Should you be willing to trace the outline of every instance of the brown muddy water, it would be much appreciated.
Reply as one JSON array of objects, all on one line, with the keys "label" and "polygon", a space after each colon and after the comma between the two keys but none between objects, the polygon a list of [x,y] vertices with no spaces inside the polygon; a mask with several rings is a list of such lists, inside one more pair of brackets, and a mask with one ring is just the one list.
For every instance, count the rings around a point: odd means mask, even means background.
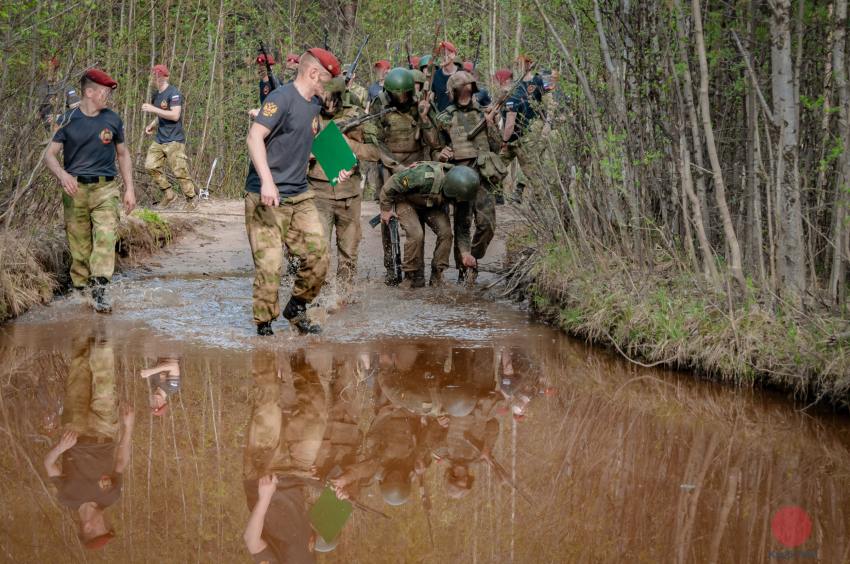
[{"label": "brown muddy water", "polygon": [[[327,316],[323,337],[297,338],[282,330],[270,341],[255,337],[250,322],[250,276],[136,278],[117,284],[114,315],[100,318],[77,300],[67,298],[0,328],[0,508],[0,562],[251,562],[242,537],[260,475],[273,472],[280,478],[264,525],[275,546],[284,545],[291,561],[363,562],[850,562],[850,426],[845,416],[814,412],[768,393],[737,390],[696,380],[692,375],[641,369],[533,322],[510,304],[477,302],[459,290],[404,292],[365,281],[357,303]],[[314,536],[307,513],[327,480],[342,473],[351,482],[343,489],[358,503],[329,554],[305,552]],[[115,531],[110,543],[97,553],[81,547],[79,511],[70,509],[89,499],[105,505],[103,528]],[[79,431],[77,444],[57,460],[62,477],[49,479],[43,460],[60,439],[63,426]],[[152,412],[151,382],[158,380],[168,406],[159,417]],[[123,406],[133,406],[136,419],[130,434],[122,423]],[[114,457],[123,449],[132,455],[124,471]]]}]

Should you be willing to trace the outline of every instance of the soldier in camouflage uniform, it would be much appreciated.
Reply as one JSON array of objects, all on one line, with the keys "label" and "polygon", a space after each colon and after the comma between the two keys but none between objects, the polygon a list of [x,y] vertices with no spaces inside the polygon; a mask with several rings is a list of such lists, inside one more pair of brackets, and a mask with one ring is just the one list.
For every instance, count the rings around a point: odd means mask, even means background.
[{"label": "soldier in camouflage uniform", "polygon": [[[390,175],[400,172],[406,166],[422,160],[427,160],[426,147],[437,144],[436,131],[428,116],[429,106],[426,98],[417,101],[415,97],[414,77],[410,70],[402,68],[395,68],[388,73],[384,82],[384,89],[371,103],[369,112],[374,113],[390,107],[397,110],[369,123],[365,128],[367,142],[375,145],[379,149],[382,168],[381,187],[386,183]],[[384,264],[387,270],[387,284],[393,280],[392,262],[389,232],[387,226],[382,226],[382,237],[384,249]],[[424,280],[424,270],[419,277]]]},{"label": "soldier in camouflage uniform", "polygon": [[[471,266],[464,265],[457,242],[464,238],[457,231],[469,224],[469,220],[460,221],[455,217],[455,242],[454,253],[459,283],[465,279],[473,283],[477,275],[477,263],[484,255],[495,234],[496,223],[495,200],[494,196],[506,173],[505,165],[496,152],[499,148],[499,132],[473,95],[478,91],[475,79],[468,72],[458,71],[448,79],[448,94],[452,103],[437,116],[437,125],[441,132],[441,139],[446,143],[438,157],[440,161],[469,166],[479,173],[481,183],[471,209],[475,222],[475,230],[471,248],[471,255],[475,260]],[[487,125],[471,140],[467,137],[483,119]]]},{"label": "soldier in camouflage uniform", "polygon": [[[456,208],[455,215],[458,221],[469,221],[468,203],[476,196],[480,181],[476,172],[468,167],[434,162],[422,162],[411,166],[392,176],[383,187],[380,205],[382,223],[387,224],[392,216],[398,217],[399,224],[406,234],[402,264],[404,280],[399,287],[416,288],[424,286],[424,226],[425,222],[435,232],[437,239],[431,265],[430,285],[438,286],[443,284],[443,272],[449,265],[449,256],[453,239],[451,226],[447,211],[448,204],[454,204]],[[470,253],[468,222],[466,228],[457,230],[463,239],[458,244],[466,264],[472,264],[473,259]]]},{"label": "soldier in camouflage uniform", "polygon": [[[307,171],[313,138],[318,129],[318,116],[325,85],[340,74],[339,61],[325,49],[313,48],[301,55],[297,79],[271,92],[250,129],[247,141],[251,162],[246,183],[245,209],[246,227],[255,266],[255,278],[253,286],[253,314],[259,336],[273,335],[271,324],[281,313],[278,294],[283,260],[283,246],[300,259],[291,297],[282,314],[299,333],[320,333],[322,328],[307,316],[307,306],[319,293],[328,269],[327,240],[314,200],[314,193],[308,188]],[[351,171],[340,171],[340,183],[350,179]]]},{"label": "soldier in camouflage uniform", "polygon": [[[315,195],[315,203],[329,246],[336,229],[336,246],[338,250],[337,278],[340,294],[347,294],[350,290],[356,271],[358,249],[361,236],[360,216],[361,212],[362,194],[359,174],[332,187],[322,168],[316,160],[311,160],[307,175],[310,188]],[[319,128],[322,129],[332,120],[340,124],[363,115],[358,107],[344,103],[345,83],[343,77],[337,77],[326,86]],[[376,161],[378,156],[374,145],[363,144],[362,132],[357,128],[346,133],[357,159]]]},{"label": "soldier in camouflage uniform", "polygon": [[[71,257],[70,275],[73,286],[80,290],[91,285],[95,310],[104,314],[112,310],[105,294],[105,288],[114,273],[116,234],[119,218],[119,192],[115,162],[116,156],[125,187],[124,206],[126,213],[130,213],[135,205],[131,155],[124,141],[123,124],[119,116],[107,108],[113,90],[118,84],[102,70],[90,69],[82,78],[79,91],[82,98],[80,105],[64,114],[61,119],[62,126],[56,131],[44,158],[47,168],[58,178],[63,189],[63,203],[66,228]],[[63,153],[63,165],[59,164],[57,157],[60,149]]]},{"label": "soldier in camouflage uniform", "polygon": [[164,172],[166,162],[177,179],[186,200],[187,209],[195,209],[197,205],[195,186],[190,173],[185,147],[185,133],[183,129],[184,101],[182,94],[168,82],[169,72],[165,65],[159,64],[152,68],[153,79],[157,90],[150,102],[142,105],[142,112],[154,114],[155,118],[146,126],[145,133],[151,136],[156,130],[156,138],[149,148],[145,160],[145,169],[162,192],[158,205],[163,208],[167,207],[178,198]]}]

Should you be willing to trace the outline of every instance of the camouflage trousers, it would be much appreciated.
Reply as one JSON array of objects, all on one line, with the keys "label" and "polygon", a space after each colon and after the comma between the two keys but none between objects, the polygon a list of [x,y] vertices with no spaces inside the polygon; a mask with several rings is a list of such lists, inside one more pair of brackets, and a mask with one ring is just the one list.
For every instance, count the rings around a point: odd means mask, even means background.
[{"label": "camouflage trousers", "polygon": [[[474,231],[471,246],[471,253],[474,258],[479,259],[483,258],[495,234],[496,224],[496,204],[494,194],[496,188],[490,185],[487,181],[482,179],[482,183],[479,187],[475,199],[469,207],[468,212],[474,221]],[[461,252],[458,246],[459,232],[463,225],[470,225],[472,222],[459,222],[456,217],[453,223],[454,233],[454,243],[453,252],[457,269],[461,271],[465,268],[462,263]]]},{"label": "camouflage trousers", "polygon": [[449,260],[453,240],[451,223],[446,210],[442,207],[423,207],[415,206],[407,201],[401,201],[396,204],[395,210],[399,220],[399,225],[405,233],[402,264],[402,269],[406,276],[424,278],[425,236],[424,227],[426,223],[436,235],[436,242],[431,264],[431,272],[442,272],[449,267]]},{"label": "camouflage trousers", "polygon": [[309,477],[322,445],[328,419],[329,391],[316,372],[305,366],[281,366],[272,351],[260,351],[254,354],[252,365],[254,386],[251,392],[252,411],[248,426],[246,444],[243,455],[243,473],[245,479],[255,479],[270,473],[279,473],[291,476]]},{"label": "camouflage trousers", "polygon": [[66,231],[71,257],[70,275],[73,286],[79,288],[85,287],[91,279],[101,277],[110,280],[113,274],[115,263],[115,250],[119,217],[119,194],[117,181],[92,184],[78,184],[78,193],[72,197],[63,192],[63,203]]},{"label": "camouflage trousers", "polygon": [[92,337],[77,340],[74,344],[74,353],[66,382],[62,416],[62,422],[64,427],[75,431],[83,436],[115,439],[118,434],[118,400],[115,376],[114,353],[111,345],[98,342]]},{"label": "camouflage trousers", "polygon": [[[337,280],[345,286],[351,286],[356,273],[358,252],[361,234],[360,216],[361,212],[362,196],[359,195],[342,199],[335,199],[316,197],[314,201],[327,239],[329,249],[331,248],[334,229],[336,230],[336,246],[338,251]],[[316,181],[311,180],[311,184]]]},{"label": "camouflage trousers", "polygon": [[300,260],[291,296],[309,303],[317,296],[326,277],[329,263],[325,233],[315,205],[313,193],[309,191],[296,197],[282,199],[278,208],[260,204],[260,194],[248,193],[245,197],[245,215],[246,227],[255,267],[255,277],[253,285],[253,321],[258,324],[275,320],[280,316],[279,290],[283,260],[283,247]]},{"label": "camouflage trousers", "polygon": [[171,185],[164,172],[166,161],[177,180],[185,197],[192,198],[196,195],[194,182],[191,178],[188,163],[188,158],[185,151],[185,143],[179,142],[171,142],[163,144],[153,142],[148,150],[144,165],[146,170],[161,191],[171,190]]}]

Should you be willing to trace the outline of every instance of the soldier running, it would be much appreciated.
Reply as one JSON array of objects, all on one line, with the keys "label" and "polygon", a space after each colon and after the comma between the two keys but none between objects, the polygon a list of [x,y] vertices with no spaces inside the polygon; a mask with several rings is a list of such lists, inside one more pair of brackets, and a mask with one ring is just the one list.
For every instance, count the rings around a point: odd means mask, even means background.
[{"label": "soldier running", "polygon": [[[135,198],[131,155],[124,141],[123,123],[119,116],[107,107],[118,83],[102,70],[91,69],[81,78],[80,89],[82,100],[80,105],[62,116],[62,126],[56,132],[44,158],[46,166],[58,179],[64,191],[63,198],[64,216],[71,257],[70,277],[73,287],[81,291],[87,286],[91,287],[95,310],[102,313],[111,312],[111,306],[105,295],[105,287],[110,281],[114,272],[117,229],[119,218],[119,193],[115,162],[117,155],[118,164],[125,187],[123,202],[125,212],[130,213],[135,206]],[[64,167],[58,163],[57,155],[62,149]]]},{"label": "soldier running", "polygon": [[[246,182],[245,214],[247,231],[255,267],[255,277],[253,285],[253,315],[258,334],[264,336],[273,335],[272,322],[280,316],[279,292],[284,244],[290,253],[300,259],[291,297],[282,314],[300,334],[320,333],[322,328],[307,317],[307,305],[317,296],[326,277],[328,266],[327,242],[312,192],[308,190],[307,168],[325,84],[341,72],[339,61],[327,50],[312,47],[301,56],[296,80],[271,92],[248,133],[247,142],[251,164]],[[338,179],[343,183],[351,177],[351,171],[342,171]]]},{"label": "soldier running", "polygon": [[[454,204],[456,221],[467,222],[469,217],[468,204],[476,196],[480,181],[477,173],[469,167],[433,162],[422,162],[414,165],[392,176],[384,186],[381,195],[381,220],[386,225],[391,217],[398,217],[399,223],[406,235],[402,265],[404,279],[399,287],[408,289],[424,287],[424,226],[425,222],[435,233],[437,238],[431,265],[430,286],[439,286],[444,283],[443,272],[449,265],[449,256],[452,245],[452,229],[446,209],[447,204]],[[467,223],[458,229],[458,234],[461,239],[458,243],[464,264],[474,264],[469,241],[469,227]]]},{"label": "soldier running", "polygon": [[165,65],[159,64],[152,68],[152,75],[157,91],[153,96],[151,103],[142,104],[142,112],[154,114],[156,118],[146,126],[145,133],[150,136],[156,129],[156,138],[149,148],[145,160],[145,169],[162,192],[158,205],[165,209],[175,201],[177,197],[164,173],[164,166],[166,161],[177,179],[186,200],[186,209],[193,209],[197,207],[195,186],[190,176],[188,160],[185,150],[185,136],[183,128],[183,95],[168,81],[169,71]]}]

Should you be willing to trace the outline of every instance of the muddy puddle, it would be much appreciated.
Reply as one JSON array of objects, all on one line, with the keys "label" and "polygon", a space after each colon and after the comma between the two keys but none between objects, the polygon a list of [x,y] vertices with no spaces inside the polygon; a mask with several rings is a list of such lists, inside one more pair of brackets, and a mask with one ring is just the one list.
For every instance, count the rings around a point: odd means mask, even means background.
[{"label": "muddy puddle", "polygon": [[[126,279],[117,285],[115,313],[99,318],[77,300],[66,299],[0,328],[0,506],[3,512],[0,562],[251,562],[243,536],[258,495],[258,477],[276,475],[261,539],[285,561],[376,562],[850,562],[850,432],[847,418],[809,410],[766,392],[735,391],[681,374],[641,369],[533,323],[508,303],[482,303],[454,290],[405,294],[368,282],[355,303],[325,317],[325,336],[299,340],[280,327],[274,340],[259,340],[247,320],[251,278],[236,276]],[[331,527],[339,509],[315,516],[329,485],[355,503],[341,527]],[[76,443],[61,455],[54,450],[66,429],[76,431]],[[109,541],[99,552],[83,549],[79,536]],[[317,531],[340,530],[331,552]],[[129,432],[127,406],[134,408]]]}]

